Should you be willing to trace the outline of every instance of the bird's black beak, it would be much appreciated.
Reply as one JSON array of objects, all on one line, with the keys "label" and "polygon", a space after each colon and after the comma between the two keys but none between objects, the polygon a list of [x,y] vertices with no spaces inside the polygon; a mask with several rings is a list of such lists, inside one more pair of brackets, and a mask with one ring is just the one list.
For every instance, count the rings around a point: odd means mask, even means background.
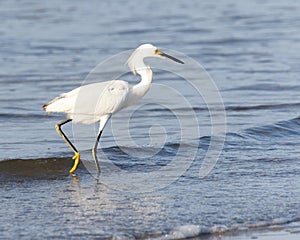
[{"label": "bird's black beak", "polygon": [[156,50],[155,53],[156,54],[160,56],[168,58],[178,63],[184,64],[184,62],[178,59],[163,52],[159,50]]}]

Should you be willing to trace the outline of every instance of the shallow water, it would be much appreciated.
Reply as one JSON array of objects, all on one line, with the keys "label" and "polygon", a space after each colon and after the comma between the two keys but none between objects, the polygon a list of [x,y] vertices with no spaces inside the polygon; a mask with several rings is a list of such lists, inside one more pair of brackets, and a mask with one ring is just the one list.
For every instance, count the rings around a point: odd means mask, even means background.
[{"label": "shallow water", "polygon": [[[271,225],[279,225],[292,222],[299,225],[300,209],[299,147],[300,143],[299,92],[299,73],[300,27],[299,3],[292,1],[219,1],[215,3],[199,1],[172,1],[171,5],[160,1],[140,2],[138,7],[133,1],[115,1],[110,3],[94,2],[38,2],[0,1],[0,42],[1,46],[0,70],[0,126],[1,130],[0,147],[1,158],[0,165],[0,234],[1,238],[104,238],[119,237],[152,238],[200,236],[204,234]],[[118,182],[119,173],[101,158],[102,173],[99,184],[82,165],[75,176],[69,176],[68,171],[72,164],[71,152],[54,130],[54,125],[65,117],[59,114],[45,114],[40,107],[51,99],[80,85],[89,72],[100,62],[119,52],[132,49],[144,42],[179,51],[200,62],[213,78],[222,96],[226,110],[227,130],[225,145],[216,165],[207,177],[199,179],[199,169],[211,142],[210,116],[205,103],[189,92],[180,77],[154,70],[154,82],[176,87],[189,96],[200,125],[200,138],[181,142],[180,127],[174,113],[155,105],[148,105],[136,112],[131,122],[132,136],[139,143],[136,147],[123,140],[122,118],[125,112],[112,119],[120,129],[113,131],[109,126],[105,129],[101,144],[104,156],[121,169],[130,173]],[[171,184],[165,184],[171,176],[168,171],[164,177],[140,182],[146,188],[156,183],[163,188],[144,193],[139,193],[119,191],[123,185],[135,183],[141,178],[129,179],[136,173],[151,173],[169,164],[178,151],[182,146],[181,161],[196,149],[196,156],[186,171]],[[191,116],[185,109],[180,110],[184,120]],[[122,144],[117,144],[111,133],[117,133]],[[165,137],[164,130],[167,134],[166,144],[160,149],[161,139]],[[157,123],[164,128],[152,128],[149,139],[149,128]],[[63,128],[72,136],[72,124]],[[91,136],[86,142],[94,142]]]}]

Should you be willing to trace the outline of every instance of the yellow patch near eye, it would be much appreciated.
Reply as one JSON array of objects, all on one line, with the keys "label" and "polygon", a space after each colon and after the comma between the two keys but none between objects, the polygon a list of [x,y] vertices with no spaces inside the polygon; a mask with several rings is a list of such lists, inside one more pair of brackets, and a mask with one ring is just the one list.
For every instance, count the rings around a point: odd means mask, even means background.
[{"label": "yellow patch near eye", "polygon": [[155,52],[155,54],[162,55],[162,52],[160,50],[156,49]]}]

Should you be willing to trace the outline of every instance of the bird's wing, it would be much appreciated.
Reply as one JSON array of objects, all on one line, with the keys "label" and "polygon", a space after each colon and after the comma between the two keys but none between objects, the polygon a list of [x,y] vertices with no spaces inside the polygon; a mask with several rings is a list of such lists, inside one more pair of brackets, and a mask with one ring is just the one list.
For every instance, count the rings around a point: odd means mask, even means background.
[{"label": "bird's wing", "polygon": [[128,83],[124,81],[120,80],[113,80],[99,83],[95,83],[81,86],[69,92],[61,94],[60,96],[52,100],[48,103],[43,106],[43,109],[48,112],[63,112],[67,114],[69,118],[74,120],[74,122],[77,122],[89,124],[100,120],[101,116],[108,114],[112,114],[122,109],[125,105],[128,97],[129,89]]},{"label": "bird's wing", "polygon": [[127,102],[128,98],[129,90],[129,86],[127,82],[125,81],[119,80],[115,80],[110,82],[109,83],[103,91],[99,94],[95,110],[95,114],[103,115],[108,114],[112,114],[117,112],[124,108]]},{"label": "bird's wing", "polygon": [[114,80],[106,82],[85,85],[81,87],[77,97],[76,104],[74,104],[73,115],[74,122],[79,122],[88,124],[99,121],[101,117],[108,114],[112,114],[122,109],[126,101],[129,90],[129,87],[127,82],[120,80]]}]

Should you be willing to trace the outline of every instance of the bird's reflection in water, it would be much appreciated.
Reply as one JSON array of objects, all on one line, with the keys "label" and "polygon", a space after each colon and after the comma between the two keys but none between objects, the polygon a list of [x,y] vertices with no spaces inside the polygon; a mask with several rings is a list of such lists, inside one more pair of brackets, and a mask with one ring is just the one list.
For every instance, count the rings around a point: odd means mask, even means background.
[{"label": "bird's reflection in water", "polygon": [[101,226],[103,232],[103,225],[108,227],[117,234],[120,230],[118,226],[122,225],[126,228],[130,229],[135,232],[142,222],[144,227],[148,226],[150,230],[152,226],[157,226],[158,221],[164,222],[166,218],[166,213],[163,204],[165,197],[161,194],[156,192],[144,194],[139,194],[135,193],[118,191],[113,189],[113,186],[103,184],[89,175],[80,175],[80,177],[76,176],[73,176],[71,181],[70,188],[73,191],[66,191],[69,195],[66,199],[66,205],[70,205],[75,206],[74,211],[67,213],[69,221],[79,221],[85,216],[86,222],[89,226],[96,228]]}]

